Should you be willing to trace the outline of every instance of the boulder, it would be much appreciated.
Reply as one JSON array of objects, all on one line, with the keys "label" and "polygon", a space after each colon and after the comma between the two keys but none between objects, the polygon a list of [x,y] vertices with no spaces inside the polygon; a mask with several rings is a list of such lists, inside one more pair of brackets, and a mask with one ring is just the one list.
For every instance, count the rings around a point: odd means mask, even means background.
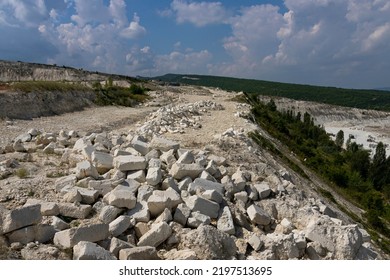
[{"label": "boulder", "polygon": [[203,171],[203,167],[202,167],[198,164],[194,163],[192,164],[188,164],[174,163],[171,168],[169,174],[174,178],[178,180],[180,180],[186,177],[191,177],[189,178],[193,179],[197,178],[199,174]]},{"label": "boulder", "polygon": [[247,213],[252,223],[260,225],[266,225],[270,224],[271,220],[271,216],[268,213],[258,206],[254,204],[253,204],[247,208]]},{"label": "boulder", "polygon": [[109,228],[108,224],[93,224],[91,225],[83,226],[76,228],[71,228],[63,231],[57,232],[54,236],[54,244],[61,247],[66,248],[70,248],[74,246],[81,241],[86,241],[95,242],[100,241],[106,239],[109,235]]},{"label": "boulder", "polygon": [[145,157],[140,156],[128,155],[123,155],[125,156],[120,156],[114,157],[113,161],[114,167],[121,171],[127,171],[142,170],[146,168],[147,167],[147,163]]},{"label": "boulder", "polygon": [[153,186],[157,185],[161,182],[162,178],[162,172],[160,167],[150,167],[148,170],[146,178],[146,181],[149,185]]},{"label": "boulder", "polygon": [[231,178],[235,186],[237,191],[243,191],[245,189],[246,183],[247,182],[245,177],[242,171],[241,170],[237,170],[232,176],[232,178]]},{"label": "boulder", "polygon": [[93,208],[89,205],[76,205],[72,203],[60,203],[58,204],[59,208],[59,211],[60,215],[67,217],[81,219],[85,219],[90,213],[92,209]]},{"label": "boulder", "polygon": [[263,182],[259,184],[255,184],[254,186],[258,193],[260,199],[264,199],[268,197],[271,193],[271,189],[268,183],[267,182]]},{"label": "boulder", "polygon": [[113,156],[110,154],[102,152],[97,151],[93,151],[92,154],[91,159],[92,157],[92,162],[95,166],[99,174],[103,174],[107,172],[113,168]]},{"label": "boulder", "polygon": [[237,249],[236,245],[233,239],[227,234],[220,231],[214,227],[210,225],[200,225],[197,229],[189,231],[188,233],[182,235],[178,248],[180,250],[188,249],[194,251],[196,254],[198,259],[205,260],[227,260],[232,259],[236,256]]},{"label": "boulder", "polygon": [[150,211],[149,213],[147,202],[143,200],[138,200],[142,202],[137,202],[136,206],[132,209],[128,211],[127,210],[127,215],[133,219],[137,222],[149,222],[150,220]]},{"label": "boulder", "polygon": [[95,166],[93,166],[88,160],[84,161],[77,163],[76,168],[76,176],[79,180],[87,177],[91,177],[98,180],[99,174]]},{"label": "boulder", "polygon": [[133,191],[132,193],[130,188],[119,185],[113,190],[107,194],[105,195],[103,200],[110,205],[113,206],[120,208],[124,208],[131,209],[135,207],[137,201]]},{"label": "boulder", "polygon": [[161,137],[154,137],[151,141],[149,145],[151,149],[154,149],[159,150],[163,152],[166,152],[170,150],[177,150],[180,148],[180,144],[171,140],[166,139]]},{"label": "boulder", "polygon": [[54,236],[56,232],[55,228],[51,225],[45,225],[38,224],[40,225],[35,225],[22,228],[14,231],[8,234],[7,235],[7,236],[9,243],[19,242],[23,244],[27,244],[30,242],[34,242],[36,241],[40,243],[45,243],[53,239]]},{"label": "boulder", "polygon": [[109,224],[109,231],[112,236],[118,236],[124,232],[131,227],[133,227],[135,224],[135,220],[128,216],[123,215],[121,216],[120,216],[110,223]]},{"label": "boulder", "polygon": [[225,206],[223,209],[221,214],[217,222],[217,229],[223,232],[231,235],[235,234],[235,229],[232,215],[229,209],[229,207]]},{"label": "boulder", "polygon": [[115,237],[114,236],[111,240],[109,248],[109,251],[117,258],[119,258],[119,251],[123,249],[133,248],[136,247],[128,242],[122,240]]},{"label": "boulder", "polygon": [[188,190],[190,193],[191,194],[195,194],[198,189],[205,190],[205,191],[210,190],[215,190],[223,196],[225,192],[225,188],[224,188],[223,184],[215,182],[210,181],[205,179],[200,178],[196,178],[193,182],[189,184]]},{"label": "boulder", "polygon": [[24,206],[33,205],[40,205],[40,209],[42,216],[55,216],[59,214],[59,208],[57,203],[52,202],[48,202],[36,199],[27,199],[27,200]]},{"label": "boulder", "polygon": [[182,203],[177,206],[177,207],[174,214],[173,220],[183,226],[185,226],[189,217],[191,213],[191,209],[187,207],[188,206],[184,203]]},{"label": "boulder", "polygon": [[140,246],[142,247],[137,247],[133,248],[123,249],[119,251],[119,259],[122,260],[159,260],[160,258],[158,257],[156,248],[151,246]]},{"label": "boulder", "polygon": [[73,247],[73,260],[115,260],[117,259],[113,254],[101,247],[94,243],[86,241],[80,241],[77,245]]},{"label": "boulder", "polygon": [[203,214],[208,216],[211,218],[217,218],[218,216],[219,208],[219,204],[213,201],[208,200],[203,198],[196,195],[189,197],[186,202],[186,205],[193,211],[198,211]]},{"label": "boulder", "polygon": [[157,247],[167,239],[169,238],[172,233],[172,229],[166,222],[162,222],[157,224],[152,225],[151,229],[143,235],[142,236],[139,241],[137,245],[139,247],[146,246],[150,246]]},{"label": "boulder", "polygon": [[115,220],[117,217],[122,211],[123,210],[114,206],[108,205],[103,207],[99,214],[99,220],[103,222],[104,223],[108,224]]},{"label": "boulder", "polygon": [[192,228],[196,228],[200,226],[201,225],[209,225],[211,222],[211,220],[209,216],[202,214],[199,212],[191,212],[191,214],[187,221],[187,223],[188,227]]},{"label": "boulder", "polygon": [[3,214],[3,234],[22,228],[28,226],[37,224],[42,220],[41,207],[38,203],[37,205],[30,205],[15,209],[7,212]]}]

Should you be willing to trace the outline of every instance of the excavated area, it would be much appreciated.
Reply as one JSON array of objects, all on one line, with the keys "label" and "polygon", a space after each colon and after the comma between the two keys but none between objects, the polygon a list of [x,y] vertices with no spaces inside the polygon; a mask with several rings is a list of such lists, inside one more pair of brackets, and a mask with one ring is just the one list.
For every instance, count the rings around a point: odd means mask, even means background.
[{"label": "excavated area", "polygon": [[248,132],[259,129],[247,119],[250,109],[248,105],[232,101],[238,94],[202,87],[162,87],[150,93],[154,100],[138,108],[108,107],[90,107],[78,112],[26,120],[5,119],[0,122],[0,259],[205,259],[381,259],[386,258],[375,245],[367,232],[318,193],[314,182],[304,179],[248,138]]}]

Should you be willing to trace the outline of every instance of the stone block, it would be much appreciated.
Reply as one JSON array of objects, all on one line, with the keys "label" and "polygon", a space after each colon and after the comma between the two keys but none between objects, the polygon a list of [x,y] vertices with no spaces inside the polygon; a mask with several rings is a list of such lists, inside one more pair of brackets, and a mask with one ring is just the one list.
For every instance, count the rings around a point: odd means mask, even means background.
[{"label": "stone block", "polygon": [[140,201],[142,202],[137,202],[137,203],[134,208],[128,211],[127,210],[127,215],[133,219],[137,222],[142,222],[146,223],[150,221],[150,213],[148,209],[148,206],[146,201]]},{"label": "stone block", "polygon": [[223,196],[225,192],[225,190],[224,185],[219,183],[210,181],[205,179],[199,178],[197,178],[189,185],[188,190],[190,193],[191,194],[195,194],[198,189],[207,191],[208,190],[214,190],[221,194]]},{"label": "stone block", "polygon": [[95,152],[92,152],[92,162],[95,166],[99,174],[103,174],[107,172],[113,168],[113,157],[111,154],[97,151],[93,151]]},{"label": "stone block", "polygon": [[76,176],[72,174],[72,175],[65,176],[57,179],[55,182],[55,189],[58,193],[59,192],[65,187],[69,186],[73,186],[75,185],[77,181],[77,177]]},{"label": "stone block", "polygon": [[195,163],[191,164],[186,164],[174,163],[171,168],[169,174],[173,176],[175,179],[180,180],[186,177],[189,177],[194,180],[205,169],[199,165]]},{"label": "stone block", "polygon": [[137,244],[138,247],[147,246],[157,247],[161,244],[167,239],[169,238],[172,233],[172,229],[171,228],[166,222],[156,224],[152,225],[151,229],[143,235],[142,236]]},{"label": "stone block", "polygon": [[109,235],[109,228],[108,224],[93,224],[76,228],[72,228],[62,231],[56,233],[54,237],[54,244],[61,247],[66,248],[70,248],[74,246],[81,241],[85,241],[96,242],[106,239]]},{"label": "stone block", "polygon": [[52,216],[52,221],[51,225],[53,226],[55,230],[60,231],[65,230],[70,228],[70,225],[61,219],[55,216],[53,218]]},{"label": "stone block", "polygon": [[76,176],[79,180],[87,177],[91,177],[95,179],[99,178],[99,174],[95,166],[94,166],[88,161],[83,161],[76,164]]},{"label": "stone block", "polygon": [[3,234],[22,228],[28,226],[38,224],[42,220],[41,207],[38,203],[37,205],[30,205],[8,211],[3,214]]},{"label": "stone block", "polygon": [[259,184],[255,184],[254,186],[256,189],[258,193],[260,199],[264,199],[268,197],[271,193],[271,189],[268,183],[267,182],[263,182]]},{"label": "stone block", "polygon": [[182,203],[177,206],[177,207],[174,214],[173,220],[183,226],[185,226],[187,222],[187,220],[190,216],[191,212],[191,209],[187,207],[188,206],[184,203]]},{"label": "stone block", "polygon": [[119,258],[119,251],[123,249],[134,248],[135,246],[127,242],[117,238],[113,237],[111,240],[109,248],[109,251],[117,258]]},{"label": "stone block", "polygon": [[109,224],[109,231],[111,235],[115,237],[118,236],[127,230],[135,225],[135,220],[128,216],[127,216],[124,215],[120,216],[110,223]]},{"label": "stone block", "polygon": [[49,225],[33,225],[16,230],[8,234],[7,236],[9,243],[19,242],[23,244],[28,244],[29,242],[33,242],[37,241],[41,243],[45,243],[53,239],[54,235],[55,235],[56,231],[53,226]]},{"label": "stone block", "polygon": [[271,216],[264,210],[258,206],[253,204],[247,208],[247,213],[252,223],[260,225],[266,225],[270,224],[271,220]]},{"label": "stone block", "polygon": [[73,260],[115,260],[117,259],[113,254],[101,247],[94,243],[86,241],[80,241],[77,245],[73,247]]},{"label": "stone block", "polygon": [[206,190],[200,195],[204,198],[218,203],[222,203],[223,199],[222,195],[217,191],[215,190]]},{"label": "stone block", "polygon": [[159,150],[163,152],[166,152],[170,150],[177,150],[180,148],[180,144],[174,141],[170,140],[160,137],[154,137],[151,141],[149,146],[150,146],[151,149],[154,149]]},{"label": "stone block", "polygon": [[237,170],[232,176],[232,178],[231,178],[235,186],[237,191],[243,191],[245,189],[246,183],[247,182],[245,177],[242,171],[241,170]]},{"label": "stone block", "polygon": [[103,222],[104,223],[108,224],[115,220],[117,217],[122,211],[123,210],[114,206],[108,205],[103,207],[99,214],[99,220]]},{"label": "stone block", "polygon": [[192,152],[191,151],[187,151],[185,152],[178,158],[177,163],[186,164],[190,164],[194,163],[195,159],[195,158]]},{"label": "stone block", "polygon": [[120,208],[124,208],[131,209],[135,207],[137,201],[134,192],[132,192],[130,188],[119,185],[113,190],[104,196],[103,200],[110,205],[113,206]]},{"label": "stone block", "polygon": [[197,212],[191,212],[191,214],[187,221],[187,223],[188,227],[195,228],[199,227],[201,225],[209,225],[211,222],[211,220],[209,216],[199,213],[201,212],[195,211]]},{"label": "stone block", "polygon": [[202,214],[209,216],[211,218],[217,218],[218,216],[219,208],[220,208],[218,203],[205,199],[196,195],[189,197],[186,202],[187,205],[193,212],[198,211]]},{"label": "stone block", "polygon": [[140,247],[137,247],[133,248],[123,249],[119,251],[119,259],[122,260],[159,260],[160,258],[158,257],[156,248],[151,246],[144,246]]},{"label": "stone block", "polygon": [[229,207],[225,206],[217,222],[217,229],[230,235],[235,234],[235,229],[232,215],[229,209]]},{"label": "stone block", "polygon": [[264,242],[262,241],[261,237],[256,234],[254,234],[249,238],[248,242],[251,247],[256,251],[260,251],[263,246],[264,246]]},{"label": "stone block", "polygon": [[162,178],[162,171],[160,167],[150,167],[147,172],[146,181],[149,185],[154,186],[158,185],[161,182]]},{"label": "stone block", "polygon": [[140,183],[142,183],[146,182],[145,170],[137,170],[137,171],[129,172],[127,176],[127,179],[132,179]]},{"label": "stone block", "polygon": [[120,156],[114,157],[113,163],[115,168],[116,168],[121,171],[127,171],[142,170],[146,168],[147,167],[147,163],[145,157],[140,156],[128,155],[123,155],[125,156]]},{"label": "stone block", "polygon": [[52,202],[48,202],[36,199],[28,199],[25,204],[24,206],[33,205],[40,205],[41,207],[40,209],[42,216],[55,216],[59,214],[59,208],[57,203]]},{"label": "stone block", "polygon": [[139,137],[134,137],[131,143],[133,148],[142,155],[144,156],[150,152],[149,144],[145,142],[140,140]]},{"label": "stone block", "polygon": [[90,213],[92,209],[93,208],[89,205],[77,205],[70,203],[58,203],[60,215],[67,217],[75,218],[80,219],[85,219]]}]

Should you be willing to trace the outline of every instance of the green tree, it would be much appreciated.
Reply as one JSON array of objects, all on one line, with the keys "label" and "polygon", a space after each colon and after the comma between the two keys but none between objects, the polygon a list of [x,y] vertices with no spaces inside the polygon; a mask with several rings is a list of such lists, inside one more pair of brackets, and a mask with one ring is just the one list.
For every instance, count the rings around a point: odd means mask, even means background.
[{"label": "green tree", "polygon": [[344,131],[342,130],[340,130],[337,134],[336,136],[335,143],[339,148],[343,148],[342,147],[344,143]]},{"label": "green tree", "polygon": [[370,171],[371,179],[376,190],[381,190],[382,188],[385,184],[388,170],[386,170],[386,150],[385,145],[381,142],[379,142],[376,148],[375,155],[374,155]]}]

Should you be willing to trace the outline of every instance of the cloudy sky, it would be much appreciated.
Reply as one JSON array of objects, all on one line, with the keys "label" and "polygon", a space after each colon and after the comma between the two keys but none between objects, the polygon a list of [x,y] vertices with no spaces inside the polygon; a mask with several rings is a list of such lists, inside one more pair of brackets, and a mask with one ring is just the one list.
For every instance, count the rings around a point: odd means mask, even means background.
[{"label": "cloudy sky", "polygon": [[129,75],[155,76],[168,73],[205,74],[229,76],[298,83],[359,88],[372,88],[390,86],[390,0],[247,0],[207,1],[183,0],[0,0],[0,59],[47,63]]}]

